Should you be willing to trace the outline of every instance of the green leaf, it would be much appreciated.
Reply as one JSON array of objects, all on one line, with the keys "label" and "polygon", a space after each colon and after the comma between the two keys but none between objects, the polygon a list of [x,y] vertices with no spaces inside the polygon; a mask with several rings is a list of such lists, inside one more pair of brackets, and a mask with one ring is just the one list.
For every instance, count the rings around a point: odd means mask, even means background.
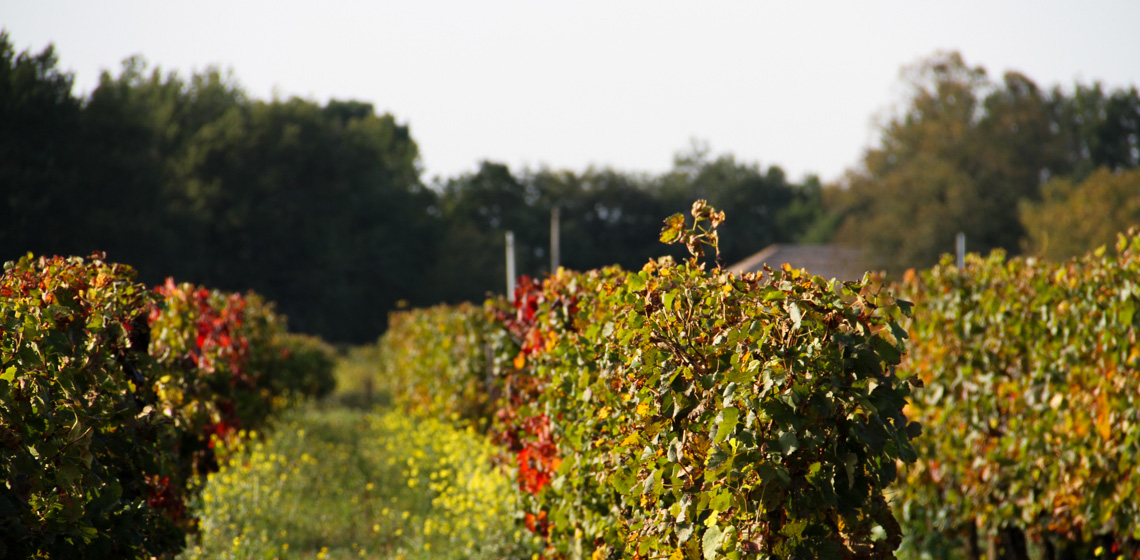
[{"label": "green leaf", "polygon": [[776,464],[775,469],[777,475],[784,484],[785,485],[789,485],[791,482],[791,478],[790,474],[786,468],[781,464]]},{"label": "green leaf", "polygon": [[727,453],[719,448],[714,448],[712,452],[708,456],[706,460],[706,466],[708,470],[713,470],[726,462],[729,458]]},{"label": "green leaf", "polygon": [[791,302],[788,306],[789,317],[793,320],[794,327],[798,329],[801,325],[802,318],[802,314],[797,304]]},{"label": "green leaf", "polygon": [[719,443],[725,440],[734,430],[738,422],[739,410],[734,407],[723,409],[717,418],[719,423],[716,435],[714,439],[714,443]]},{"label": "green leaf", "polygon": [[103,487],[96,498],[87,505],[87,509],[96,512],[102,512],[109,509],[116,504],[121,497],[122,493],[122,487],[118,481],[112,481]]},{"label": "green leaf", "polygon": [[919,437],[922,433],[922,426],[917,422],[910,422],[906,428],[907,435],[912,439]]},{"label": "green leaf", "polygon": [[710,502],[709,507],[713,510],[719,513],[729,509],[731,505],[731,493],[722,490],[714,495]]},{"label": "green leaf", "polygon": [[678,542],[681,544],[685,543],[691,537],[694,530],[694,526],[692,523],[684,522],[680,522],[675,525],[675,531],[678,538]]},{"label": "green leaf", "polygon": [[758,465],[756,471],[764,484],[777,483],[778,487],[786,485],[790,482],[790,477],[786,470],[783,466],[778,463],[770,462],[766,462]]},{"label": "green leaf", "polygon": [[760,360],[750,359],[745,367],[736,367],[731,369],[726,372],[726,380],[732,383],[742,383],[746,381],[752,380],[762,364]]},{"label": "green leaf", "polygon": [[562,434],[571,445],[575,449],[580,449],[582,445],[581,434],[576,430],[568,430]]},{"label": "green leaf", "polygon": [[103,314],[99,313],[93,313],[88,321],[86,325],[89,330],[102,330],[105,325],[105,318]]},{"label": "green leaf", "polygon": [[774,288],[767,291],[762,297],[763,301],[773,301],[786,299],[788,297],[786,292]]},{"label": "green leaf", "polygon": [[901,355],[897,348],[885,339],[879,336],[873,336],[872,343],[876,352],[883,360],[889,364],[898,364],[901,359]]},{"label": "green leaf", "polygon": [[793,539],[797,539],[802,535],[808,524],[808,519],[797,519],[799,520],[790,521],[784,525],[780,532],[782,534]]},{"label": "green leaf", "polygon": [[660,235],[660,241],[664,243],[672,243],[678,239],[681,235],[684,224],[685,218],[683,214],[677,213],[668,217],[665,221],[666,225],[663,229]]},{"label": "green leaf", "polygon": [[799,441],[793,430],[788,430],[782,432],[779,436],[779,441],[785,455],[789,455],[799,448]]},{"label": "green leaf", "polygon": [[645,288],[646,284],[646,279],[642,273],[630,273],[626,278],[626,284],[631,291],[639,291]]},{"label": "green leaf", "polygon": [[56,469],[56,479],[59,485],[65,487],[71,486],[78,480],[82,479],[82,473],[78,467],[72,464],[63,464]]},{"label": "green leaf", "polygon": [[702,539],[702,549],[703,555],[706,560],[713,560],[718,558],[717,552],[723,542],[724,536],[724,531],[718,525],[714,524],[706,529]]},{"label": "green leaf", "polygon": [[652,482],[651,486],[647,485],[647,490],[650,491],[655,498],[662,494],[664,487],[664,468],[660,468],[655,470],[651,478]]},{"label": "green leaf", "polygon": [[853,488],[857,458],[857,456],[853,453],[847,453],[844,459],[844,465],[848,480],[848,489]]},{"label": "green leaf", "polygon": [[610,479],[610,483],[619,494],[624,495],[628,495],[631,489],[636,482],[636,477],[629,473],[623,470],[614,473]]},{"label": "green leaf", "polygon": [[1122,305],[1119,315],[1119,320],[1122,325],[1131,325],[1135,312],[1135,301],[1132,299],[1127,299]]}]

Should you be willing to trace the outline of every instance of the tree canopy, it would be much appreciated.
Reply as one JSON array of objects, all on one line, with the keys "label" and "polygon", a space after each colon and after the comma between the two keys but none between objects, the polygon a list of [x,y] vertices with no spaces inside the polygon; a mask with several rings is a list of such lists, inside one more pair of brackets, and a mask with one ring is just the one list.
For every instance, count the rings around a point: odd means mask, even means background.
[{"label": "tree canopy", "polygon": [[965,231],[971,252],[1000,248],[1058,258],[1092,248],[1139,219],[1135,169],[1140,165],[1140,97],[1135,88],[1108,90],[1099,84],[1047,89],[1013,71],[996,80],[955,53],[941,53],[903,70],[912,92],[907,104],[882,125],[881,138],[839,183],[823,186],[815,176],[791,181],[779,166],[739,161],[731,154],[715,154],[700,142],[677,154],[671,170],[656,175],[593,167],[579,172],[544,168],[516,170],[489,160],[471,172],[425,185],[411,126],[358,100],[251,99],[233,75],[211,67],[189,76],[165,72],[138,56],[127,60],[117,73],[104,72],[97,87],[83,98],[72,95],[72,76],[58,69],[56,51],[17,52],[5,33],[0,35],[0,260],[12,260],[26,253],[80,255],[99,250],[140,270],[140,280],[157,285],[167,276],[229,290],[253,289],[277,302],[294,327],[341,343],[371,341],[386,327],[387,313],[404,302],[415,305],[477,300],[505,288],[504,233],[514,231],[519,273],[540,276],[550,271],[550,215],[560,211],[561,266],[582,270],[617,264],[632,269],[671,250],[656,241],[664,218],[702,199],[730,213],[721,229],[720,262],[730,265],[773,243],[832,242],[858,246],[888,270],[929,266],[952,248],[955,234]]},{"label": "tree canopy", "polygon": [[1135,88],[1106,93],[1100,85],[1078,85],[1071,94],[1059,87],[1046,91],[1022,74],[1008,71],[999,82],[990,79],[984,67],[968,65],[959,53],[941,53],[903,71],[912,92],[909,105],[882,125],[880,144],[867,150],[859,167],[849,172],[828,196],[829,210],[840,222],[836,238],[860,243],[884,267],[894,270],[934,265],[941,254],[951,251],[958,231],[967,234],[971,251],[984,253],[999,247],[1016,255],[1027,236],[1019,208],[1042,199],[1042,185],[1051,178],[1071,177],[1078,181],[1098,169],[1122,170],[1135,167],[1140,159],[1140,97]]},{"label": "tree canopy", "polygon": [[1037,254],[1053,260],[1061,260],[1080,255],[1096,247],[1114,245],[1118,234],[1140,224],[1140,167],[1115,172],[1103,167],[1078,184],[1071,179],[1055,179],[1044,185],[1041,200],[1036,202],[1025,201],[1020,207],[1021,218],[1027,229],[1026,248],[1030,254]]},{"label": "tree canopy", "polygon": [[5,193],[4,259],[27,253],[83,254],[105,249],[111,258],[136,265],[143,280],[157,284],[166,276],[232,290],[254,289],[277,302],[296,328],[321,334],[332,340],[360,342],[374,338],[385,327],[386,313],[400,299],[419,299],[433,250],[432,221],[426,210],[435,199],[419,181],[418,152],[408,128],[389,115],[377,115],[369,103],[333,100],[323,105],[298,98],[268,101],[250,100],[235,79],[212,68],[186,78],[151,67],[141,58],[128,59],[117,77],[106,72],[87,100],[71,97],[71,77],[58,71],[51,47],[39,55],[15,54],[5,35],[0,43],[4,121],[0,171]]}]

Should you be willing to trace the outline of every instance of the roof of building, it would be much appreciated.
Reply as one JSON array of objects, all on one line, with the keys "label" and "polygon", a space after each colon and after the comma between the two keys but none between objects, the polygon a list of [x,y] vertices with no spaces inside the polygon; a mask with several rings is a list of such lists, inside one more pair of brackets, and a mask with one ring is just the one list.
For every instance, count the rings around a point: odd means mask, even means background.
[{"label": "roof of building", "polygon": [[810,274],[820,276],[826,279],[849,280],[859,280],[869,268],[860,250],[833,245],[811,245],[775,244],[739,262],[729,266],[727,270],[737,273],[750,272],[762,272],[765,264],[776,270],[786,263],[794,268],[807,270]]}]

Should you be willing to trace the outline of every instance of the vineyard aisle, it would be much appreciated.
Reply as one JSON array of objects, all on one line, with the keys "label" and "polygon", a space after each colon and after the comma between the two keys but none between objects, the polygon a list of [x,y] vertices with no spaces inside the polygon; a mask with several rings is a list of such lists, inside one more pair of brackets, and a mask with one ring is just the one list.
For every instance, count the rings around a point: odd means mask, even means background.
[{"label": "vineyard aisle", "polygon": [[513,515],[511,480],[490,467],[487,458],[494,449],[473,431],[461,431],[436,419],[416,418],[388,409],[370,412],[328,404],[308,406],[288,414],[267,435],[247,434],[246,443],[207,481],[200,500],[200,543],[192,541],[181,559],[365,558],[531,558],[538,547],[530,533],[519,529]]}]

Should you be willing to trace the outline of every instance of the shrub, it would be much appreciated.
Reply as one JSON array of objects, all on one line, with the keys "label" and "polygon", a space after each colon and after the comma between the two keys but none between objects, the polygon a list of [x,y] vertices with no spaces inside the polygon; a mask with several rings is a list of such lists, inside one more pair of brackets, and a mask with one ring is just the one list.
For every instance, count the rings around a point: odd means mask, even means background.
[{"label": "shrub", "polygon": [[1135,497],[1140,494],[1140,371],[1140,317],[1136,313],[1140,291],[1140,234],[1134,231],[1119,239],[1115,253],[1103,250],[1058,264],[1026,259],[1008,259],[999,251],[984,259],[972,256],[960,270],[948,258],[925,274],[909,275],[903,287],[919,309],[908,326],[914,343],[904,369],[922,379],[927,387],[916,395],[910,409],[929,431],[917,446],[921,459],[909,472],[899,497],[911,534],[907,549],[942,556],[957,546],[976,558],[981,536],[1009,554],[1025,555],[1027,542],[1040,544],[1050,558],[1056,550],[1089,558],[1095,551],[1140,557],[1140,508]]},{"label": "shrub", "polygon": [[163,297],[161,305],[152,308],[149,318],[152,334],[150,353],[158,360],[165,374],[158,379],[156,388],[168,412],[183,432],[182,462],[202,474],[216,468],[211,437],[227,437],[242,428],[256,429],[277,408],[298,396],[321,396],[331,391],[334,350],[318,339],[287,333],[284,318],[274,313],[273,306],[254,293],[226,293],[169,279],[155,291]]},{"label": "shrub", "polygon": [[[704,246],[716,250],[715,227],[724,217],[698,201],[689,226],[679,214],[669,219],[662,240],[686,243],[694,257],[679,265],[667,257],[582,294],[573,323],[567,323],[562,308],[544,310],[563,331],[535,367],[537,377],[551,379],[539,402],[548,412],[563,460],[549,491],[539,494],[539,503],[550,511],[551,532],[568,547],[610,549],[614,555],[671,555],[675,557],[733,557],[756,553],[778,557],[891,557],[902,536],[882,493],[896,476],[896,461],[914,461],[910,440],[919,430],[901,414],[909,388],[895,374],[906,334],[894,321],[908,308],[870,281],[833,284],[791,269],[738,277],[700,264]],[[583,523],[579,510],[592,511],[598,523]]]},{"label": "shrub", "polygon": [[494,392],[488,363],[490,323],[481,308],[466,304],[455,306],[439,306],[427,309],[391,313],[389,321],[389,328],[378,344],[382,390],[406,408],[446,415],[457,413],[468,419],[485,418],[489,413],[489,402]]},{"label": "shrub", "polygon": [[33,258],[29,256],[7,265],[0,280],[0,481],[0,557],[117,558],[161,555],[182,548],[180,522],[186,520],[173,475],[177,431],[152,383],[161,375],[156,364],[147,354],[147,311],[156,301],[156,295],[134,281],[134,271],[128,267],[104,262],[102,254],[87,258]]},{"label": "shrub", "polygon": [[331,389],[332,350],[317,340],[285,333],[284,322],[257,294],[228,294],[170,281],[153,291],[135,282],[132,268],[105,262],[101,253],[87,258],[26,258],[6,264],[0,285],[0,476],[0,557],[53,557],[130,558],[168,555],[183,548],[185,532],[194,524],[184,506],[190,476],[215,469],[212,437],[231,435],[239,426],[257,426],[292,394],[324,394]]},{"label": "shrub", "polygon": [[[704,249],[718,247],[714,229],[724,217],[698,201],[690,225],[679,214],[669,219],[661,240],[686,243],[694,257],[680,265],[667,257],[651,262],[635,274],[612,268],[580,274],[560,272],[539,283],[521,280],[512,305],[495,300],[485,305],[491,323],[464,323],[474,334],[458,354],[442,353],[439,343],[463,328],[419,329],[428,336],[418,341],[397,323],[387,335],[412,339],[386,358],[411,362],[427,354],[453,374],[428,379],[418,376],[404,382],[432,394],[459,395],[485,387],[475,399],[492,399],[494,435],[512,456],[529,528],[549,539],[551,555],[707,557],[761,555],[780,557],[891,557],[902,536],[882,492],[896,477],[896,462],[915,460],[910,441],[919,431],[902,413],[910,387],[895,374],[907,333],[895,322],[910,309],[873,281],[831,283],[795,270],[771,271],[770,276],[735,276],[701,264]],[[470,311],[435,320],[437,324],[463,323]],[[412,314],[404,322],[428,321]]]},{"label": "shrub", "polygon": [[331,394],[336,384],[333,372],[337,358],[337,352],[333,347],[318,337],[294,333],[280,332],[271,340],[266,358],[264,385],[272,397],[295,395],[318,398]]}]

